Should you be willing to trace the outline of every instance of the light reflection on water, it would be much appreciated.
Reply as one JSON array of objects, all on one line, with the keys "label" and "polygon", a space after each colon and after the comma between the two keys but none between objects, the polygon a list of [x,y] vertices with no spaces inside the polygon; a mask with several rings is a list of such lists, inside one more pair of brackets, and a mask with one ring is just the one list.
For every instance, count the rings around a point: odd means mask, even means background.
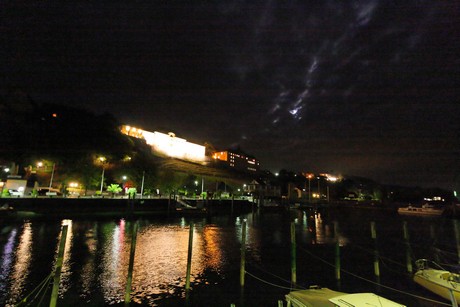
[{"label": "light reflection on water", "polygon": [[[68,231],[61,278],[60,303],[70,305],[83,302],[94,305],[109,305],[123,302],[132,238],[133,221],[122,220],[88,221],[69,220],[57,221],[31,221],[9,226],[2,226],[0,237],[1,264],[0,279],[0,304],[12,305],[27,295],[52,269],[58,250],[61,225],[68,225]],[[257,274],[256,268],[263,268],[269,272],[289,280],[289,223],[294,220],[296,226],[298,249],[298,279],[304,280],[305,284],[331,281],[332,277],[324,278],[330,267],[325,269],[308,254],[317,251],[323,259],[331,259],[333,249],[327,246],[333,245],[338,238],[340,245],[350,251],[358,244],[370,243],[369,224],[370,217],[349,215],[334,216],[312,211],[299,211],[287,216],[278,213],[214,219],[212,223],[207,219],[194,220],[191,280],[192,291],[203,285],[219,292],[227,304],[236,297],[235,293],[226,294],[230,284],[238,287],[238,276],[240,248],[243,220],[246,218],[247,270]],[[163,301],[172,298],[184,301],[190,219],[179,219],[165,222],[140,220],[135,255],[132,289],[132,302],[151,306],[162,305]],[[395,257],[404,256],[404,250],[393,247],[401,243],[401,239],[391,242],[392,237],[401,233],[401,219],[394,217],[379,218],[376,214],[379,231],[385,232],[388,247],[380,246],[396,253]],[[430,237],[431,225],[435,225],[428,220],[421,222],[411,223],[411,230],[420,233],[426,232],[425,236],[413,236],[423,248],[413,244],[414,250],[420,255],[432,246],[424,238]],[[248,278],[248,287],[253,290],[251,296],[260,295],[253,299],[263,300],[268,296],[282,298],[286,291],[280,290],[266,292],[260,291],[261,285]],[[440,241],[452,242],[452,227],[449,221],[446,228],[437,224]],[[367,261],[366,254],[361,251],[357,254],[348,252],[353,257],[343,262]],[[373,264],[370,257],[369,267]]]},{"label": "light reflection on water", "polygon": [[[147,293],[151,295],[158,295],[166,291],[174,296],[176,287],[184,287],[186,270],[189,232],[188,228],[170,226],[168,227],[146,227],[139,233],[136,251],[133,284],[134,301],[141,298]],[[204,261],[203,238],[202,234],[195,229],[193,238],[194,242],[192,250],[191,279],[193,283],[194,277],[203,271],[205,263]]]},{"label": "light reflection on water", "polygon": [[93,277],[96,271],[96,264],[97,240],[95,234],[98,228],[96,223],[93,228],[85,229],[84,232],[84,247],[87,251],[87,260],[83,264],[82,268],[80,281],[81,281],[82,292],[80,295],[81,298],[85,300],[90,299],[91,293],[91,289],[95,286]]},{"label": "light reflection on water", "polygon": [[23,227],[22,232],[19,239],[19,243],[16,249],[15,257],[15,261],[10,279],[11,281],[10,289],[9,290],[11,294],[10,298],[10,302],[17,302],[20,298],[20,294],[22,293],[25,286],[25,283],[30,273],[30,269],[32,253],[32,232],[31,223],[25,223]]},{"label": "light reflection on water", "polygon": [[[67,225],[68,227],[64,252],[64,257],[62,265],[61,274],[60,286],[59,291],[59,296],[62,298],[70,287],[71,287],[70,280],[72,273],[71,267],[72,251],[73,242],[72,221],[70,220],[63,220],[61,224],[62,226]],[[56,247],[55,253],[58,254],[59,250],[59,243]],[[61,232],[57,239],[58,243],[61,239]]]},{"label": "light reflection on water", "polygon": [[[158,296],[183,296],[184,292],[189,236],[189,226],[181,225],[149,225],[139,228],[136,245],[132,289],[132,302],[138,302],[153,301]],[[89,260],[83,267],[81,277],[82,291],[81,298],[90,298],[94,289],[94,275],[96,271],[102,272],[97,278],[106,303],[119,303],[124,300],[124,296],[132,235],[130,223],[121,220],[115,225],[106,225],[102,233],[103,246],[101,252],[101,260],[96,270],[95,265],[97,242],[94,237],[94,232],[87,229],[85,244],[90,255]],[[212,225],[199,226],[194,227],[191,272],[191,283],[199,279],[207,268],[219,272],[225,260],[222,251],[219,228]]]},{"label": "light reflection on water", "polygon": [[102,256],[100,267],[102,273],[98,278],[106,301],[111,302],[118,302],[122,300],[124,279],[122,275],[127,267],[128,263],[126,257],[124,237],[125,237],[124,228],[124,221],[122,220],[114,227],[107,228],[108,225],[104,225],[106,226],[103,233],[104,245],[101,252]]},{"label": "light reflection on water", "polygon": [[2,256],[2,263],[0,275],[0,293],[5,293],[7,290],[7,286],[6,281],[9,275],[10,275],[11,267],[14,255],[14,248],[17,232],[15,228],[11,230],[6,243],[4,246]]}]

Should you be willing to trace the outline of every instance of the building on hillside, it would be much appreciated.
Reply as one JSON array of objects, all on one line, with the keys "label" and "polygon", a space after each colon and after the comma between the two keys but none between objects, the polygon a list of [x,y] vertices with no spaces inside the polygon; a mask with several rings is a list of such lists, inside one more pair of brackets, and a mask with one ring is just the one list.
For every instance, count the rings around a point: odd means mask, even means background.
[{"label": "building on hillside", "polygon": [[260,162],[255,158],[245,154],[240,151],[216,151],[212,145],[205,143],[204,146],[189,142],[184,139],[177,137],[174,133],[170,132],[166,134],[155,131],[151,132],[125,125],[120,128],[122,133],[135,138],[143,139],[151,147],[154,154],[166,157],[174,158],[205,165],[213,158],[216,167],[224,168],[246,173],[257,173],[260,168]]},{"label": "building on hillside", "polygon": [[206,161],[205,146],[204,146],[189,142],[187,140],[177,137],[174,133],[170,132],[166,134],[155,131],[154,133],[137,128],[124,125],[121,128],[121,132],[127,135],[145,140],[147,144],[151,146],[154,153],[164,156],[198,163],[202,163]]},{"label": "building on hillside", "polygon": [[259,161],[255,158],[241,153],[229,151],[223,151],[219,152],[214,152],[211,157],[217,162],[223,163],[226,166],[235,170],[244,172],[255,173],[259,171],[260,165]]},{"label": "building on hillside", "polygon": [[258,197],[267,198],[281,198],[282,195],[280,186],[269,181],[259,180],[252,180],[249,184],[245,185],[244,190],[245,193],[249,193],[253,195],[257,195]]}]

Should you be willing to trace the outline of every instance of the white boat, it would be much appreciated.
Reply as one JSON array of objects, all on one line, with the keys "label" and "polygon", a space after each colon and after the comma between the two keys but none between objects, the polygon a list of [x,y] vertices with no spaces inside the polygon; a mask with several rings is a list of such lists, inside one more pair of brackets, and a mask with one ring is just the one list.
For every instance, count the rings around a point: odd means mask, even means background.
[{"label": "white boat", "polygon": [[293,291],[286,295],[287,307],[335,307],[368,306],[391,307],[405,307],[405,306],[372,293],[356,293],[350,294],[331,290],[327,288],[321,288],[316,286],[309,289],[303,290]]},{"label": "white boat", "polygon": [[446,270],[434,262],[424,259],[420,259],[416,261],[417,270],[414,276],[414,281],[423,287],[440,296],[459,305],[460,301],[460,275]]},{"label": "white boat", "polygon": [[441,216],[444,210],[439,208],[436,208],[431,205],[427,204],[424,205],[420,207],[417,207],[410,205],[408,207],[404,207],[398,208],[398,212],[399,214],[410,215],[414,215],[435,216]]}]

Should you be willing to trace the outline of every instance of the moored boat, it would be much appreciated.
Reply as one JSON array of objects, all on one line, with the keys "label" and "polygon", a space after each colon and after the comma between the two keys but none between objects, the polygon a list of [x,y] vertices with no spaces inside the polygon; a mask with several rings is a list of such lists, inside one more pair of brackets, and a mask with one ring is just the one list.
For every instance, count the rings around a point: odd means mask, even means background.
[{"label": "moored boat", "polygon": [[430,205],[426,204],[420,207],[417,207],[410,205],[407,207],[402,207],[398,208],[398,213],[400,214],[409,215],[413,215],[434,216],[440,216],[442,215],[444,210],[440,208],[436,208]]},{"label": "moored boat", "polygon": [[332,307],[337,306],[341,307],[360,306],[370,306],[393,307],[405,307],[405,306],[372,293],[352,293],[352,294],[331,290],[327,288],[321,288],[316,286],[309,289],[303,290],[293,291],[286,295],[286,299],[288,306],[297,307]]},{"label": "moored boat", "polygon": [[436,294],[452,302],[460,303],[460,275],[446,270],[434,262],[426,259],[420,259],[416,261],[417,270],[414,276],[414,281],[423,287]]}]

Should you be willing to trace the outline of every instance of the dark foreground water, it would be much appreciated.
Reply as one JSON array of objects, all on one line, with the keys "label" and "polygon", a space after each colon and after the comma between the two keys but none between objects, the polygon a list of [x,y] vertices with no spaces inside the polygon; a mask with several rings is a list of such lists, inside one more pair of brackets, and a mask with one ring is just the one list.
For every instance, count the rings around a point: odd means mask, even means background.
[{"label": "dark foreground water", "polygon": [[[300,210],[284,212],[263,212],[239,216],[224,216],[208,218],[149,218],[137,220],[139,227],[137,238],[132,286],[132,305],[158,306],[229,306],[233,303],[237,306],[276,306],[294,286],[291,282],[291,256],[290,235],[291,223],[295,222],[297,271],[297,288],[302,289],[314,284],[345,292],[374,292],[408,306],[441,306],[447,302],[433,295],[413,283],[407,270],[407,254],[414,261],[419,258],[436,259],[445,265],[459,265],[458,230],[451,219],[438,218],[402,217],[393,212],[364,209],[332,209],[319,212]],[[0,228],[0,305],[13,306],[29,295],[52,272],[57,254],[62,225],[69,225],[58,302],[58,306],[96,306],[123,305],[134,221],[119,219],[89,219],[2,221]],[[247,219],[245,286],[243,292],[239,284],[240,250],[242,238],[242,221]],[[191,291],[186,296],[185,287],[189,233],[189,224],[194,221],[191,273]],[[335,232],[339,235],[341,264],[340,283],[336,279],[334,265],[335,261]],[[51,286],[48,291],[29,297],[30,306],[49,305]],[[374,275],[374,251],[376,245],[380,258],[380,281]],[[371,221],[376,224],[377,244],[371,239]],[[407,225],[410,247],[403,238],[403,223]],[[438,302],[425,301],[422,297],[429,298]]]}]

